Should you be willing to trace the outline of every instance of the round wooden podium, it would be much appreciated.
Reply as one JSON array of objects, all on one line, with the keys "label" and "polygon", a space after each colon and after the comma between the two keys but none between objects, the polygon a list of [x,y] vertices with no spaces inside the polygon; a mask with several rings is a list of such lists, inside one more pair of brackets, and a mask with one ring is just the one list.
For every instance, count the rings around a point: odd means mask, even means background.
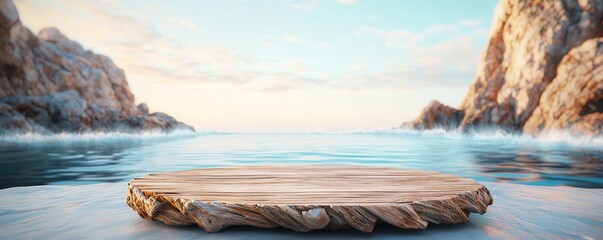
[{"label": "round wooden podium", "polygon": [[429,223],[458,223],[468,221],[469,212],[484,214],[493,201],[487,188],[473,180],[452,175],[425,171],[357,166],[286,166],[252,166],[199,169],[148,175],[130,180],[127,202],[143,219],[156,220],[171,225],[197,225],[207,232],[214,232],[229,226],[245,225],[263,228],[282,227],[302,232],[318,229],[335,229],[351,227],[364,232],[371,232],[377,223],[386,223],[400,228],[413,229],[425,229]]}]

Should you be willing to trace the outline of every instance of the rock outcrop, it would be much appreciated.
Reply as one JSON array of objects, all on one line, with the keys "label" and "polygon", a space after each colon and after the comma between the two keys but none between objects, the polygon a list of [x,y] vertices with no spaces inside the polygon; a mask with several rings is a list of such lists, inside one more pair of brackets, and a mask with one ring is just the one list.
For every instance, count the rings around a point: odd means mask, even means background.
[{"label": "rock outcrop", "polygon": [[36,36],[20,22],[17,10],[11,0],[0,0],[0,135],[4,134],[33,132],[46,134],[66,132],[79,133],[97,131],[107,132],[114,131],[136,132],[148,130],[157,130],[168,131],[179,128],[195,131],[192,127],[186,125],[163,113],[148,113],[148,106],[143,103],[137,106],[128,86],[124,71],[113,64],[110,58],[85,49],[78,43],[70,40],[56,28],[47,28],[40,31]]},{"label": "rock outcrop", "polygon": [[423,110],[415,121],[411,122],[403,123],[403,127],[407,127],[420,130],[438,128],[442,128],[448,130],[458,128],[464,116],[464,112],[445,105],[435,100],[426,107]]},{"label": "rock outcrop", "polygon": [[[482,128],[496,127],[504,130],[522,132],[529,134],[538,134],[549,131],[568,130],[578,134],[601,134],[603,84],[600,43],[603,36],[603,1],[599,0],[502,0],[497,7],[489,40],[480,60],[474,81],[459,109],[464,115],[459,127],[465,131]],[[414,122],[402,124],[407,127],[422,122],[435,122],[427,127],[454,125],[446,122],[455,121],[434,114],[437,106],[429,105]]]}]

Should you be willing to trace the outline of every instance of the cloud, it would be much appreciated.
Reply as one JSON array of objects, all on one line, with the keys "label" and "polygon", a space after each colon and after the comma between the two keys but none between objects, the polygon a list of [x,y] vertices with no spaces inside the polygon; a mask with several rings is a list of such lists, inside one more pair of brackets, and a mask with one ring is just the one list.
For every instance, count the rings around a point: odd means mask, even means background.
[{"label": "cloud", "polygon": [[304,42],[300,40],[300,39],[293,35],[288,34],[281,36],[281,40],[288,43],[301,44]]},{"label": "cloud", "polygon": [[[92,1],[88,2],[78,1],[60,1],[54,2],[46,1],[36,2],[36,6],[29,1],[17,1],[16,4],[20,13],[21,20],[29,27],[36,29],[53,26],[52,23],[60,23],[60,25],[54,24],[58,28],[70,38],[81,42],[86,46],[91,46],[102,51],[111,52],[107,49],[112,49],[114,44],[120,47],[136,46],[142,42],[152,41],[161,37],[156,29],[145,21],[130,15],[115,13],[111,8],[115,6],[110,2]],[[67,14],[75,12],[79,14]]]},{"label": "cloud", "polygon": [[182,19],[178,21],[180,25],[181,25],[189,29],[194,30],[197,28],[195,24],[192,20],[188,19]]},{"label": "cloud", "polygon": [[463,26],[468,27],[475,27],[481,24],[481,21],[478,19],[466,19],[461,21],[460,20],[460,24]]},{"label": "cloud", "polygon": [[365,26],[359,27],[356,31],[356,35],[362,37],[383,38],[387,47],[402,47],[416,44],[418,41],[423,40],[431,36],[436,34],[457,32],[469,29],[474,32],[483,33],[485,30],[481,28],[475,28],[480,25],[480,21],[476,19],[466,19],[455,23],[447,24],[441,24],[431,25],[419,32],[414,32],[409,30],[399,29],[392,29],[388,30],[374,27],[369,27]]},{"label": "cloud", "polygon": [[[378,68],[368,59],[360,61],[352,61],[345,71],[335,73],[311,67],[299,60],[281,59],[276,60],[264,59],[240,53],[235,49],[219,45],[203,45],[179,42],[168,35],[156,30],[156,25],[134,14],[116,11],[117,7],[111,3],[91,1],[73,1],[49,2],[41,1],[42,6],[31,6],[25,2],[16,2],[23,16],[46,16],[28,19],[23,22],[35,29],[48,26],[49,23],[61,23],[57,27],[69,37],[100,53],[109,55],[119,67],[124,69],[128,77],[135,76],[142,81],[153,81],[172,84],[185,83],[210,84],[233,84],[248,89],[262,91],[279,91],[308,88],[346,89],[397,88],[422,87],[436,85],[444,86],[457,85],[466,85],[471,79],[479,51],[475,49],[474,39],[461,36],[433,45],[423,45],[422,41],[432,36],[426,31],[416,32],[399,29],[387,30],[374,27],[361,27],[356,32],[357,36],[382,39],[386,46],[401,50],[399,60],[411,59],[411,65],[393,62],[386,67]],[[285,34],[280,37],[268,36],[260,36],[266,41],[266,47],[277,47],[275,40],[298,44],[314,48],[328,48],[333,46],[329,43],[304,41],[295,35]],[[185,28],[192,27],[195,24],[183,17],[169,22]],[[79,14],[65,14],[75,12]],[[94,26],[94,31],[89,30]]]},{"label": "cloud", "polygon": [[193,20],[187,18],[183,19],[177,19],[169,18],[165,20],[166,24],[171,27],[181,27],[185,28],[189,30],[197,30],[197,27]]},{"label": "cloud", "polygon": [[365,72],[369,70],[370,68],[371,67],[367,64],[359,63],[355,64],[351,64],[349,67],[349,70],[353,72]]},{"label": "cloud", "polygon": [[[142,76],[145,80],[171,83],[191,82],[202,83],[226,83],[243,85],[247,88],[254,89],[280,89],[315,85],[314,79],[310,79],[309,69],[298,61],[273,61],[258,58],[239,53],[233,49],[217,45],[204,45],[184,44],[156,31],[155,26],[146,21],[133,15],[109,11],[115,7],[113,5],[90,1],[84,2],[74,2],[66,1],[59,4],[40,7],[27,4],[19,4],[19,9],[23,15],[33,16],[43,13],[47,16],[57,16],[50,22],[61,22],[60,29],[73,40],[81,42],[87,48],[92,47],[95,52],[109,55],[117,65],[125,70],[127,76],[135,75]],[[35,18],[27,23],[38,29],[48,26],[48,18]],[[301,43],[296,37],[285,35],[283,40]],[[94,31],[90,31],[91,22],[102,23],[94,26]],[[79,14],[65,14],[63,11],[78,12]],[[172,21],[172,23],[186,23],[186,21]]]},{"label": "cloud", "polygon": [[293,9],[295,9],[304,12],[312,12],[316,9],[317,5],[317,0],[309,0],[311,1],[301,2],[295,3],[291,5]]},{"label": "cloud", "polygon": [[377,73],[367,73],[370,69],[367,65],[359,64],[350,65],[350,71],[342,75],[338,78],[327,83],[330,87],[338,89],[350,89],[354,90],[375,89],[405,89],[428,88],[436,86],[443,87],[466,86],[470,80],[471,75],[461,71],[451,69],[444,71],[436,71],[432,69],[425,70],[419,67],[402,64]]},{"label": "cloud", "polygon": [[[308,41],[303,40],[296,36],[291,34],[285,34],[280,37],[281,41],[286,43],[303,45],[310,46],[314,46],[318,48],[324,49],[332,47],[330,46],[332,45],[324,42],[317,42],[315,43]],[[273,46],[272,37],[268,36],[263,36],[262,38],[265,42],[264,46],[268,46],[272,47]]]},{"label": "cloud", "polygon": [[429,34],[448,33],[461,31],[467,29],[472,29],[477,30],[481,28],[475,28],[478,27],[481,23],[482,22],[478,19],[465,19],[455,23],[445,24],[441,24],[433,25],[425,29],[425,33]]},{"label": "cloud", "polygon": [[367,37],[384,39],[386,46],[390,47],[394,47],[407,48],[415,45],[416,43],[424,38],[424,34],[418,34],[411,31],[403,30],[385,30],[373,27],[361,27],[356,30],[356,35],[362,37],[368,36]]},{"label": "cloud", "polygon": [[[474,47],[477,45],[474,38],[466,36],[458,36],[450,40],[445,41],[430,47],[419,47],[410,55],[417,60],[416,61],[417,68],[423,71],[428,75],[437,75],[443,77],[447,75],[453,76],[452,81],[460,80],[458,83],[466,83],[466,81],[472,78],[481,50]],[[454,76],[462,78],[454,80]]]},{"label": "cloud", "polygon": [[438,24],[430,26],[419,32],[415,32],[403,29],[383,29],[375,27],[363,26],[359,27],[356,31],[356,35],[360,37],[366,37],[383,39],[387,47],[402,48],[413,48],[420,42],[434,35],[446,33],[447,34],[460,32],[468,29],[472,31],[472,33],[477,33],[482,35],[485,30],[476,27],[480,25],[480,21],[475,19],[465,19],[458,22],[449,24]]},{"label": "cloud", "polygon": [[321,42],[322,43],[317,43],[316,46],[318,48],[323,48],[321,49],[330,48],[331,46],[330,44]]},{"label": "cloud", "polygon": [[336,0],[336,2],[344,5],[354,5],[358,4],[358,0]]},{"label": "cloud", "polygon": [[[356,31],[356,36],[382,39],[385,47],[399,49],[400,59],[412,63],[396,67],[394,62],[390,68],[379,74],[364,77],[376,79],[382,86],[389,82],[392,86],[396,85],[392,79],[397,79],[397,83],[404,82],[410,85],[421,83],[420,85],[430,84],[443,85],[466,85],[472,78],[482,49],[478,49],[476,39],[483,37],[484,30],[478,27],[480,23],[476,20],[468,19],[454,23],[434,25],[425,28],[421,31],[413,31],[402,29],[382,29],[374,27],[359,27]],[[394,70],[401,67],[406,70]],[[441,37],[445,33],[447,37]]]},{"label": "cloud", "polygon": [[437,25],[432,25],[425,29],[425,33],[428,34],[444,33],[449,32],[454,32],[459,30],[459,26],[456,24],[439,24]]}]

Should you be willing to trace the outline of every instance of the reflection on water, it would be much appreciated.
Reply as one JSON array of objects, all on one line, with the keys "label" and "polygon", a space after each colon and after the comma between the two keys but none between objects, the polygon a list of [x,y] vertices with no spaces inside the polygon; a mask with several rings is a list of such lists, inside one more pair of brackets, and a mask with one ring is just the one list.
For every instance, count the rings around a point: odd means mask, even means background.
[{"label": "reflection on water", "polygon": [[19,186],[54,184],[77,184],[124,181],[149,173],[218,166],[272,164],[343,164],[381,166],[432,170],[456,174],[482,181],[492,181],[511,182],[534,185],[564,185],[588,188],[603,188],[603,149],[590,147],[586,148],[564,144],[536,141],[511,141],[507,139],[459,137],[409,134],[203,134],[176,139],[132,139],[101,141],[42,143],[38,141],[14,143],[0,143],[0,188]]},{"label": "reflection on water", "polygon": [[13,186],[32,185],[38,185],[85,182],[105,182],[122,181],[125,175],[132,174],[127,171],[122,171],[115,166],[126,163],[122,161],[123,156],[128,148],[136,147],[136,145],[105,144],[101,145],[76,145],[64,146],[60,145],[48,146],[3,146],[0,150],[2,153],[0,156],[0,187],[4,188]]},{"label": "reflection on water", "polygon": [[501,181],[520,181],[526,184],[537,185],[567,185],[579,187],[603,187],[603,165],[601,152],[590,152],[582,150],[562,151],[552,149],[547,151],[533,149],[532,152],[523,150],[516,153],[512,153],[489,152],[476,154],[474,158],[476,164],[480,167],[480,171],[486,175]]}]

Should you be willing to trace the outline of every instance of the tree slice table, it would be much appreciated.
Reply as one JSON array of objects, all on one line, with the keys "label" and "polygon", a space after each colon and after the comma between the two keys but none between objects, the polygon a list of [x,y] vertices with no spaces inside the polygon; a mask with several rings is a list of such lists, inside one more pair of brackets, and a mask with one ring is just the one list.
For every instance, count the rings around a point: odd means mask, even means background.
[{"label": "tree slice table", "polygon": [[425,171],[385,168],[352,166],[249,166],[201,169],[148,175],[130,180],[127,202],[143,219],[156,220],[171,225],[187,225],[196,224],[207,232],[215,232],[228,226],[245,225],[263,228],[282,227],[302,232],[325,228],[332,229],[351,227],[364,232],[372,232],[375,224],[384,222],[400,228],[423,229],[430,223],[455,223],[466,222],[470,212],[484,214],[493,201],[487,188],[473,180],[452,175]]}]

